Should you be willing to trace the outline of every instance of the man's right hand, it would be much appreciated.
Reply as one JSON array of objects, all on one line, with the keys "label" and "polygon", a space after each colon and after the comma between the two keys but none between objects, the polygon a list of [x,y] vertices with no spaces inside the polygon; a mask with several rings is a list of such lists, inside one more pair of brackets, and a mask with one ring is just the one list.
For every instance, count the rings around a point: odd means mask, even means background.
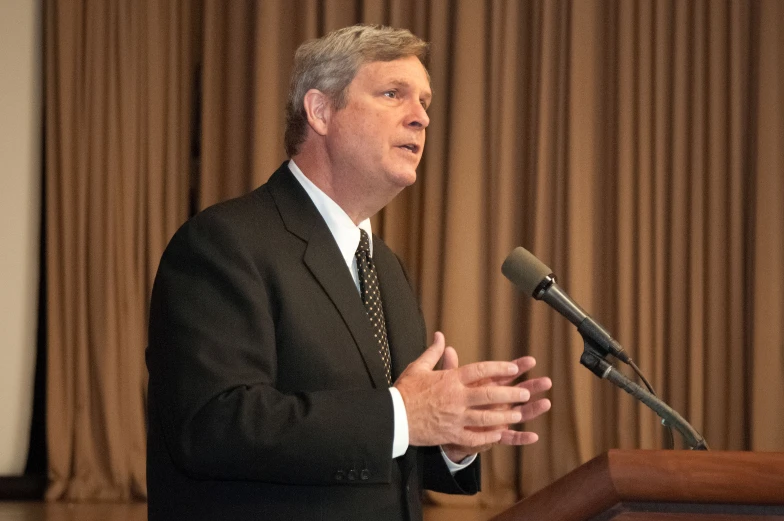
[{"label": "man's right hand", "polygon": [[[481,447],[498,443],[510,425],[520,423],[523,418],[521,406],[531,398],[530,390],[520,387],[501,385],[477,385],[478,382],[502,378],[514,378],[520,370],[517,364],[510,362],[480,362],[446,370],[434,371],[446,348],[443,334],[437,331],[434,343],[400,375],[394,385],[400,393],[404,401],[409,427],[409,444],[415,446],[427,446],[453,444],[465,447]],[[507,405],[510,407],[495,410],[486,406]]]}]

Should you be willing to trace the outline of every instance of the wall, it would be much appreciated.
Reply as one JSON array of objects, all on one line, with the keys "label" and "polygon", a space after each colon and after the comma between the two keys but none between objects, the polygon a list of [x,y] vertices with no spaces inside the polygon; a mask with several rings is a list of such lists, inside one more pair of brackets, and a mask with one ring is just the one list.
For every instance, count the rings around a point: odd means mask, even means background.
[{"label": "wall", "polygon": [[42,13],[40,0],[0,0],[0,476],[22,475],[27,457],[31,414],[36,341],[41,199],[42,73]]}]

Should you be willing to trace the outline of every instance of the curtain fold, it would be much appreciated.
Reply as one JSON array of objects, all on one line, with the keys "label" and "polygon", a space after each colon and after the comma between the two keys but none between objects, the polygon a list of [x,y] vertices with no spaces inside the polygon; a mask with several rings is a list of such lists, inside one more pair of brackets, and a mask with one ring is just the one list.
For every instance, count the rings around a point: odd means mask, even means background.
[{"label": "curtain fold", "polygon": [[[500,274],[501,261],[516,245],[524,245],[553,269],[563,287],[626,346],[662,397],[691,421],[715,449],[784,450],[784,241],[784,29],[784,4],[775,0],[629,0],[430,1],[398,0],[303,0],[171,2],[72,2],[71,9],[51,0],[47,4],[47,209],[49,282],[49,419],[51,498],[116,498],[143,496],[143,331],[149,285],[166,239],[186,217],[191,194],[197,209],[257,187],[285,158],[282,145],[285,99],[294,50],[302,41],[359,21],[404,26],[432,43],[429,67],[434,93],[428,139],[417,182],[373,219],[374,229],[402,256],[416,285],[430,332],[442,329],[464,363],[532,354],[539,362],[532,375],[553,377],[552,411],[525,427],[541,434],[539,443],[522,449],[496,448],[483,459],[484,492],[475,498],[431,497],[438,503],[503,506],[533,492],[608,448],[662,447],[665,438],[655,415],[578,365],[582,344],[570,325],[545,306],[519,294]],[[197,170],[189,169],[191,107],[201,116]],[[191,83],[197,70],[202,95],[193,101]]]},{"label": "curtain fold", "polygon": [[752,110],[755,117],[750,123],[748,130],[749,162],[755,175],[752,187],[755,199],[751,218],[755,224],[754,231],[745,254],[752,259],[751,275],[748,280],[751,296],[750,307],[747,311],[745,346],[750,349],[749,366],[746,370],[746,382],[750,390],[750,407],[746,408],[748,426],[753,427],[748,434],[750,448],[757,450],[780,450],[784,443],[782,400],[784,393],[784,159],[784,73],[780,65],[784,59],[784,30],[778,22],[784,15],[784,5],[774,0],[767,0],[760,3],[754,15],[756,29],[752,34],[758,46],[754,51]]},{"label": "curtain fold", "polygon": [[48,352],[47,431],[50,485],[46,499],[93,500],[127,500],[146,496],[145,459],[145,413],[146,373],[144,359],[148,299],[157,265],[168,239],[187,216],[189,183],[191,98],[193,66],[190,2],[123,1],[75,1],[67,2],[46,1],[46,125],[45,175],[48,189],[46,194],[47,260],[47,346]]}]

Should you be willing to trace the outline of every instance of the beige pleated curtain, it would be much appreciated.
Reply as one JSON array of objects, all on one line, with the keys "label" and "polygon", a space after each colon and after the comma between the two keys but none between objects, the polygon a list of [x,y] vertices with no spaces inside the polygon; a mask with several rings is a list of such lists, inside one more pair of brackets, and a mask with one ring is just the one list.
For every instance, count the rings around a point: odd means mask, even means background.
[{"label": "beige pleated curtain", "polygon": [[47,432],[49,479],[48,499],[121,500],[146,497],[145,418],[146,372],[144,361],[148,300],[160,257],[171,235],[188,216],[193,69],[191,1],[50,1],[45,3],[45,142],[47,309]]},{"label": "beige pleated curtain", "polygon": [[258,187],[283,160],[283,107],[293,52],[302,41],[359,21],[406,27],[433,43],[429,64],[434,94],[427,145],[417,182],[374,218],[374,229],[402,256],[415,280],[430,331],[442,329],[464,363],[532,354],[540,362],[532,374],[553,377],[552,412],[526,426],[542,436],[538,444],[522,449],[496,448],[483,459],[484,492],[476,498],[433,497],[438,502],[503,506],[538,489],[607,448],[661,447],[665,441],[655,416],[578,365],[581,341],[570,325],[543,304],[521,297],[501,275],[499,266],[512,247],[524,245],[552,267],[565,288],[627,347],[663,398],[687,417],[715,449],[784,450],[784,113],[784,3],[774,0],[722,1],[583,0],[499,1],[216,1],[49,1],[46,14],[47,92],[47,219],[50,499],[123,499],[144,497],[145,321],[150,284],[164,243],[190,211]]}]

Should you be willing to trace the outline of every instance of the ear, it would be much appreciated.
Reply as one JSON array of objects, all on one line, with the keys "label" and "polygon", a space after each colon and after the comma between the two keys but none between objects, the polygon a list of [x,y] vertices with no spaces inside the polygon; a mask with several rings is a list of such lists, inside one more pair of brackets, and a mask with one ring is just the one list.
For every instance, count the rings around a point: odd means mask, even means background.
[{"label": "ear", "polygon": [[311,89],[304,95],[303,103],[308,122],[311,128],[318,134],[322,136],[326,135],[331,114],[331,103],[326,94],[316,89]]}]

